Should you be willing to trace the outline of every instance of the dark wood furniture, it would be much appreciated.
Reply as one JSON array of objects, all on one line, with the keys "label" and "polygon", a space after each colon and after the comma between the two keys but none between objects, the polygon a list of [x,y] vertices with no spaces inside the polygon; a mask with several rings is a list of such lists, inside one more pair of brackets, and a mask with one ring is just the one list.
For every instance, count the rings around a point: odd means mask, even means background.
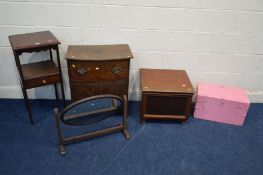
[{"label": "dark wood furniture", "polygon": [[76,101],[80,99],[96,95],[103,94],[112,94],[121,97],[124,95],[128,96],[129,76],[129,72],[130,60],[133,56],[128,45],[124,44],[119,45],[72,45],[68,47],[68,50],[65,58],[67,61],[69,78],[71,93],[71,97],[72,101]]},{"label": "dark wood furniture", "polygon": [[[64,146],[67,144],[85,140],[88,139],[120,131],[122,131],[127,140],[130,138],[127,128],[127,104],[128,106],[127,96],[125,95],[121,98],[117,96],[113,95],[97,95],[99,96],[94,96],[82,99],[73,103],[66,108],[60,113],[57,108],[55,108],[56,124],[58,136],[58,140],[60,155],[65,155],[65,150]],[[122,111],[122,122],[117,124],[114,121],[115,126],[102,129],[78,135],[69,136],[63,138],[62,133],[60,121],[67,125],[73,125],[77,126],[80,125],[84,125],[96,123],[108,118],[109,117],[117,116]],[[115,117],[119,119],[121,117]]]},{"label": "dark wood furniture", "polygon": [[[13,51],[16,63],[17,68],[20,76],[20,82],[23,94],[26,107],[28,111],[31,124],[33,124],[33,120],[31,111],[30,106],[28,100],[27,89],[34,88],[45,85],[54,84],[55,90],[56,99],[58,99],[57,87],[56,83],[61,83],[62,98],[65,106],[65,99],[62,80],[62,76],[60,62],[59,51],[58,46],[60,43],[51,32],[47,31],[42,31],[44,32],[39,32],[23,34],[13,35],[9,36],[9,40]],[[41,61],[27,64],[21,64],[19,56],[27,52],[31,53],[32,52],[39,52],[42,51],[49,51],[49,55],[50,59],[45,61]],[[52,50],[56,50],[57,63],[58,67],[53,60]]]},{"label": "dark wood furniture", "polygon": [[190,113],[192,101],[192,97],[194,92],[193,88],[187,74],[184,70],[173,70],[151,69],[141,69],[140,72],[141,89],[142,93],[141,112],[141,122],[144,124],[146,120],[151,119],[174,119],[184,122],[188,119]]}]

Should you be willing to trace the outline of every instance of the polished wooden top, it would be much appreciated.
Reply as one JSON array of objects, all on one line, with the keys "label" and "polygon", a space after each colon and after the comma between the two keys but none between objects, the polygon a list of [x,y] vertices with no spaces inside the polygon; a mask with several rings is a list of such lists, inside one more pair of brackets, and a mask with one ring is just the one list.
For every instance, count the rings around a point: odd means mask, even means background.
[{"label": "polished wooden top", "polygon": [[191,83],[186,72],[183,70],[175,70],[155,69],[140,69],[140,74],[141,88],[142,92],[155,92],[176,93],[190,93],[190,94],[194,93],[194,91]]},{"label": "polished wooden top", "polygon": [[117,45],[70,45],[68,48],[68,50],[65,58],[71,60],[84,60],[95,61],[112,60],[129,59],[133,58],[133,56],[129,47],[127,44],[121,44]]},{"label": "polished wooden top", "polygon": [[14,35],[9,36],[9,40],[13,49],[14,50],[31,49],[36,48],[43,47],[51,45],[56,45],[60,44],[60,43],[53,34],[49,31],[44,31],[40,32],[30,33]]}]

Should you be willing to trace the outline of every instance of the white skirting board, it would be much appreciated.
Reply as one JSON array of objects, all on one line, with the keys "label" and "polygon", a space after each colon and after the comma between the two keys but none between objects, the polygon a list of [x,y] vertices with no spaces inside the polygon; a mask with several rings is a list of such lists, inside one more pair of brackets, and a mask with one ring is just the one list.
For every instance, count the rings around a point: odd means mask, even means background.
[{"label": "white skirting board", "polygon": [[[29,98],[32,99],[55,99],[54,86],[50,85],[49,86],[41,87],[27,90]],[[22,92],[20,86],[12,85],[7,85],[3,86],[3,84],[0,88],[0,98],[4,99],[19,99],[23,98]],[[263,103],[263,91],[248,91],[248,94],[251,101],[251,103]],[[141,98],[141,94],[139,89],[133,90],[129,89],[129,100],[134,101],[140,101]],[[65,91],[66,99],[70,99],[70,90],[69,86],[64,86]],[[60,95],[60,86],[58,86],[58,91]]]}]

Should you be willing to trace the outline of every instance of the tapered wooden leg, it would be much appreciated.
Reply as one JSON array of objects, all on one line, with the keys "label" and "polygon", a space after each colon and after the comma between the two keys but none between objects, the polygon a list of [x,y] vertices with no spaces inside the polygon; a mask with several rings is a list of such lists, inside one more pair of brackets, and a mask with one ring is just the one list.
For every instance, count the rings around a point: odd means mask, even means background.
[{"label": "tapered wooden leg", "polygon": [[59,51],[58,47],[56,47],[57,61],[60,75],[61,89],[63,103],[64,107],[66,107],[65,96],[64,92],[63,81],[61,67],[60,60]]},{"label": "tapered wooden leg", "polygon": [[28,99],[28,94],[27,96],[26,88],[25,90],[22,86],[22,90],[24,98],[25,106],[28,112],[29,116],[29,119],[32,126],[34,123],[31,110]]},{"label": "tapered wooden leg", "polygon": [[[56,97],[56,100],[58,100],[58,95],[57,84],[54,84],[55,93]],[[52,49],[49,49],[50,58],[53,62],[53,58]]]},{"label": "tapered wooden leg", "polygon": [[56,125],[58,137],[59,151],[61,156],[65,155],[66,154],[62,138],[62,135],[60,126],[60,122],[59,113],[57,108],[54,109],[54,110],[56,122]]},{"label": "tapered wooden leg", "polygon": [[22,91],[24,98],[25,106],[28,112],[29,116],[29,119],[32,126],[34,123],[31,110],[28,99],[28,96],[26,90],[23,85],[23,77],[22,70],[19,58],[19,54],[18,54],[13,50],[14,55],[16,63],[17,68],[20,75],[20,83]]},{"label": "tapered wooden leg", "polygon": [[[66,107],[66,102],[65,102],[65,94],[64,93],[63,81],[61,76],[61,92],[62,92],[62,100],[63,100],[63,106]],[[62,75],[61,75],[62,76]]]},{"label": "tapered wooden leg", "polygon": [[125,135],[126,139],[130,139],[130,135],[127,128],[127,116],[128,110],[127,112],[128,102],[127,97],[128,96],[124,95],[124,102],[123,117],[123,129],[124,137]]},{"label": "tapered wooden leg", "polygon": [[59,99],[58,96],[57,84],[54,84],[55,93],[56,99],[57,101]]}]

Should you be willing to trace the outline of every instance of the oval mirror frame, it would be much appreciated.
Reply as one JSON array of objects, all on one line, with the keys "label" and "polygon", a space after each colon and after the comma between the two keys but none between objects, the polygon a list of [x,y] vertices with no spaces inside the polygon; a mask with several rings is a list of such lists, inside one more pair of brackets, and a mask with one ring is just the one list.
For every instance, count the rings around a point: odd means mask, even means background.
[{"label": "oval mirror frame", "polygon": [[[99,122],[113,115],[112,114],[112,113],[116,113],[123,109],[123,99],[118,96],[114,95],[106,94],[108,95],[98,95],[90,97],[85,98],[77,101],[71,104],[64,109],[61,113],[60,118],[63,123],[67,125],[86,125]],[[102,108],[93,111],[89,111],[78,114],[66,115],[67,113],[68,112],[73,109],[77,106],[87,102],[102,99],[107,99],[111,98],[114,104],[112,107]],[[98,114],[107,114],[105,113],[109,113],[109,114],[96,120],[90,122],[86,122],[80,123],[82,122],[72,122],[72,120],[77,119],[81,117],[86,117]],[[120,105],[115,105],[118,104]]]}]

